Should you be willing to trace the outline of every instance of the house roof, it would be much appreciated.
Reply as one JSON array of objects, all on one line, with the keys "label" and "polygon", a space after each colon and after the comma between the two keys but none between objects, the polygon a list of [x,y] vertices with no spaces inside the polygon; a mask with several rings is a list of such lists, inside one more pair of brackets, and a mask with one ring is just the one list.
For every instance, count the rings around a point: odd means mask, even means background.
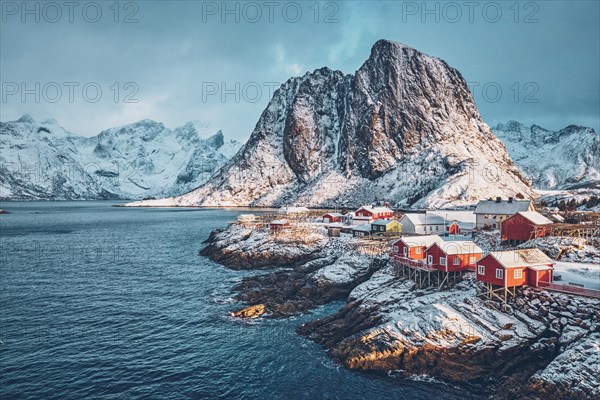
[{"label": "house roof", "polygon": [[370,232],[371,230],[371,224],[364,224],[356,226],[351,230],[356,231],[365,231]]},{"label": "house roof", "polygon": [[368,206],[363,206],[358,209],[357,211],[361,210],[361,209],[369,211],[373,213],[381,213],[388,212],[392,212],[394,211],[387,207],[375,206],[370,206],[366,205]]},{"label": "house roof", "polygon": [[397,222],[396,220],[384,219],[380,219],[382,220],[377,220],[372,223],[372,225],[379,225],[386,226],[391,223],[393,222]]},{"label": "house roof", "polygon": [[407,219],[414,225],[444,225],[445,222],[443,217],[434,214],[416,213],[407,213],[400,219]]},{"label": "house roof", "polygon": [[508,215],[511,215],[523,211],[528,211],[533,203],[529,200],[513,200],[512,202],[508,202],[508,200],[502,200],[499,203],[493,200],[481,200],[477,205],[474,212],[476,214]]},{"label": "house roof", "polygon": [[332,213],[327,213],[322,216],[325,216],[340,217],[340,218],[344,216],[344,215],[340,213],[335,213],[336,212]]},{"label": "house roof", "polygon": [[553,261],[540,250],[536,248],[527,249],[508,251],[493,251],[489,254],[496,259],[500,264],[506,268],[517,267],[526,267],[553,264]]},{"label": "house roof", "polygon": [[436,235],[426,235],[422,236],[409,236],[403,237],[398,241],[402,241],[409,247],[428,247],[435,243],[443,242],[443,240],[440,236]]},{"label": "house roof", "polygon": [[436,215],[444,219],[448,222],[453,222],[455,221],[461,223],[471,223],[476,224],[476,215],[471,211],[449,210],[439,210],[437,211],[427,211],[428,218],[432,215]]},{"label": "house roof", "polygon": [[473,222],[453,221],[448,221],[448,225],[451,226],[449,225],[457,224],[461,230],[472,230],[475,228],[476,224]]},{"label": "house roof", "polygon": [[522,216],[528,220],[536,225],[545,225],[554,223],[552,221],[536,211],[528,211],[526,212],[518,212],[518,214]]},{"label": "house roof", "polygon": [[[472,241],[447,241],[435,243],[448,255],[473,254],[483,254],[483,250]],[[432,244],[430,247],[434,245]]]},{"label": "house roof", "polygon": [[273,220],[269,223],[271,224],[276,225],[281,225],[288,224],[289,222],[289,221],[285,219],[280,219],[282,220]]}]

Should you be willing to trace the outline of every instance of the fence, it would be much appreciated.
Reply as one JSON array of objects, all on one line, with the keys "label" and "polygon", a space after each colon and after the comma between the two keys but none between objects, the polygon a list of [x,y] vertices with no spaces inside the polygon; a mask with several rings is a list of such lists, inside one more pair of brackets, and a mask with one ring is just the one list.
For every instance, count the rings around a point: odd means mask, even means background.
[{"label": "fence", "polygon": [[580,295],[585,296],[596,298],[600,298],[600,290],[590,289],[585,288],[578,286],[570,285],[566,284],[546,283],[539,282],[539,285],[545,289]]}]

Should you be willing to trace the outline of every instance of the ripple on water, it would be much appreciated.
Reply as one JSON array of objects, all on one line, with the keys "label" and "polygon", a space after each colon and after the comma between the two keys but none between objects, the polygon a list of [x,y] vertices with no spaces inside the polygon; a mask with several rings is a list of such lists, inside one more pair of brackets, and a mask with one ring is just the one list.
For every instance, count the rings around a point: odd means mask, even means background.
[{"label": "ripple on water", "polygon": [[110,202],[30,202],[1,204],[0,208],[10,211],[2,220],[0,277],[0,398],[80,399],[86,397],[131,398],[244,398],[345,399],[378,398],[385,399],[476,398],[468,392],[434,382],[422,382],[349,371],[332,361],[321,347],[295,334],[295,328],[304,322],[336,311],[343,303],[334,303],[317,308],[309,315],[283,320],[242,320],[229,317],[229,312],[237,307],[230,288],[255,272],[230,271],[196,254],[212,229],[223,226],[243,211],[225,210],[145,210],[110,207]]}]

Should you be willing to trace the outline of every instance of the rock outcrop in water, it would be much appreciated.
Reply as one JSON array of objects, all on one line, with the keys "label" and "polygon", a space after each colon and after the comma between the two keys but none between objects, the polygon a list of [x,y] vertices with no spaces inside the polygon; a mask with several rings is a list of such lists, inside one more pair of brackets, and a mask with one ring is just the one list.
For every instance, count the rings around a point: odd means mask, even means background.
[{"label": "rock outcrop in water", "polygon": [[[234,288],[237,299],[248,306],[233,314],[240,317],[258,317],[281,318],[304,313],[319,305],[338,299],[346,299],[348,303],[333,315],[301,325],[297,331],[325,347],[331,357],[348,368],[369,371],[393,371],[407,375],[427,375],[458,383],[484,384],[496,388],[495,397],[506,399],[525,396],[548,399],[591,398],[600,396],[600,382],[596,369],[600,356],[597,340],[600,333],[600,301],[552,292],[529,289],[519,291],[515,302],[507,310],[498,303],[477,296],[477,284],[473,277],[468,277],[446,291],[417,289],[412,281],[399,277],[383,253],[359,251],[353,238],[327,238],[321,228],[313,228],[310,241],[294,243],[295,235],[269,235],[266,230],[248,229],[233,223],[229,228],[212,234],[202,253],[235,268],[248,269],[276,268],[271,272],[246,278]],[[271,253],[272,264],[262,260],[260,254]],[[245,261],[235,264],[238,255]]]},{"label": "rock outcrop in water", "polygon": [[252,270],[277,269],[271,273],[246,278],[233,289],[237,292],[236,298],[246,304],[265,306],[261,313],[270,318],[280,318],[305,313],[317,306],[334,300],[345,299],[353,288],[370,277],[372,273],[386,264],[387,260],[365,254],[356,254],[355,248],[346,240],[330,240],[326,235],[324,228],[305,230],[299,235],[284,231],[276,235],[270,235],[267,229],[250,229],[234,223],[229,228],[211,233],[206,245],[199,253],[233,269],[248,269]]}]

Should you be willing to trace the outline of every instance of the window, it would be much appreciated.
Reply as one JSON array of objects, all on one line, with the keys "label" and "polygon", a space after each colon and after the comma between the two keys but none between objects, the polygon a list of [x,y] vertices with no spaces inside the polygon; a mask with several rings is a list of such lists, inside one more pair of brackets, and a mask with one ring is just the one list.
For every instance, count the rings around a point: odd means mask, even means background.
[{"label": "window", "polygon": [[460,265],[460,259],[457,257],[456,256],[453,260],[453,265]]},{"label": "window", "polygon": [[446,258],[444,257],[440,257],[440,265],[442,265],[446,266]]},{"label": "window", "polygon": [[469,260],[470,265],[471,264],[474,264],[476,261],[476,257],[472,256],[471,256]]},{"label": "window", "polygon": [[521,269],[518,269],[514,270],[514,278],[517,279],[521,279],[522,277],[522,271]]},{"label": "window", "polygon": [[503,279],[503,270],[501,269],[496,269],[496,273],[495,274],[497,279]]},{"label": "window", "polygon": [[433,226],[430,225],[429,227],[429,231],[432,231],[433,230]]},{"label": "window", "polygon": [[398,253],[399,252],[399,248],[398,246],[394,246],[393,249],[394,253]]},{"label": "window", "polygon": [[481,265],[478,265],[478,274],[481,275],[485,275],[485,266]]},{"label": "window", "polygon": [[433,264],[433,257],[434,256],[430,255],[428,257],[428,264]]},{"label": "window", "polygon": [[405,247],[404,246],[403,251],[404,256],[408,256],[408,249],[409,248]]},{"label": "window", "polygon": [[415,250],[415,254],[420,254],[422,253],[422,249],[419,247],[418,246]]},{"label": "window", "polygon": [[436,226],[436,231],[440,230],[439,229],[439,226]]}]

